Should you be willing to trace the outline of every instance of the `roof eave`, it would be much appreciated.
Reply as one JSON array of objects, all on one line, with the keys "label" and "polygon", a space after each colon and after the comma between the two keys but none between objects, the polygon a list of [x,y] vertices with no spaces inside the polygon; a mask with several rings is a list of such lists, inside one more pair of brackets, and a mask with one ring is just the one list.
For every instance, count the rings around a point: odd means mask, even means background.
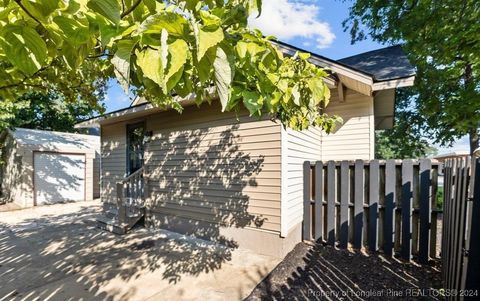
[{"label": "roof eave", "polygon": [[373,79],[373,75],[357,70],[352,67],[343,64],[333,60],[328,59],[307,51],[298,48],[281,42],[275,41],[271,41],[284,52],[282,53],[292,56],[298,51],[309,53],[311,54],[309,61],[314,64],[320,67],[327,68],[336,73],[347,76],[365,84],[372,85],[374,81]]},{"label": "roof eave", "polygon": [[[93,118],[77,123],[74,127],[78,129],[81,128],[97,128],[108,119],[108,120],[117,119],[123,117],[127,115],[140,114],[147,112],[165,111],[171,108],[163,109],[153,105],[149,103],[143,103],[109,113]],[[191,94],[186,97],[175,96],[174,100],[178,102],[182,106],[187,106],[193,104],[195,100],[195,94]],[[211,95],[213,95],[213,89],[211,89],[207,92]]]},{"label": "roof eave", "polygon": [[392,89],[404,87],[409,87],[414,85],[415,79],[415,75],[411,75],[411,76],[401,78],[385,80],[383,81],[379,81],[372,84],[372,91],[376,91]]}]

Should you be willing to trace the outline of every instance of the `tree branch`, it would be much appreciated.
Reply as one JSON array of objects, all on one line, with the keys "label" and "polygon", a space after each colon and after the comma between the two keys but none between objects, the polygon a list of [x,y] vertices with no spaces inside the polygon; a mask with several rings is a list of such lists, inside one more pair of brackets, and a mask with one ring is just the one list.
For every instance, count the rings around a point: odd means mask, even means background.
[{"label": "tree branch", "polygon": [[28,87],[45,88],[43,85],[39,84],[28,84],[20,82],[18,83],[16,83],[3,86],[0,86],[0,90],[2,90],[16,87],[23,86]]},{"label": "tree branch", "polygon": [[89,59],[99,58],[105,56],[109,57],[113,57],[113,55],[111,54],[106,53],[102,53],[100,54],[88,56],[86,57]]},{"label": "tree branch", "polygon": [[136,2],[132,4],[133,5],[121,14],[121,18],[123,18],[128,15],[135,10],[138,5],[143,1],[141,0],[137,0]]},{"label": "tree branch", "polygon": [[15,1],[24,12],[30,17],[43,27],[45,26],[34,16],[33,16],[21,2],[21,0],[15,0]]}]

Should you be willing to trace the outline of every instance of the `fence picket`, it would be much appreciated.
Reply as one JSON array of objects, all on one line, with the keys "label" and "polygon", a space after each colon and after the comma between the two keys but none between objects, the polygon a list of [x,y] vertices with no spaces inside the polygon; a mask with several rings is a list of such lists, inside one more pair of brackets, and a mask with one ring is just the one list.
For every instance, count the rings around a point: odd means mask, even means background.
[{"label": "fence picket", "polygon": [[323,239],[323,181],[323,163],[319,160],[315,165],[315,230],[314,228],[315,234],[315,241],[322,241]]},{"label": "fence picket", "polygon": [[428,263],[429,257],[429,248],[430,246],[429,241],[430,235],[431,213],[431,171],[431,164],[430,160],[425,160],[420,160],[420,217],[420,225],[419,248],[419,261],[422,263]]},{"label": "fence picket", "polygon": [[384,245],[383,249],[385,254],[389,256],[393,256],[394,242],[394,212],[396,196],[396,167],[395,160],[389,160],[386,162],[385,173],[385,202],[384,225]]},{"label": "fence picket", "polygon": [[354,183],[355,188],[354,193],[354,240],[353,244],[355,249],[361,249],[363,242],[363,225],[364,207],[363,209],[364,201],[364,164],[363,160],[355,160],[354,179]]},{"label": "fence picket", "polygon": [[303,235],[304,239],[308,240],[312,240],[311,227],[311,166],[310,162],[304,162],[303,167],[303,175],[304,181],[303,186],[304,206],[303,229]]},{"label": "fence picket", "polygon": [[379,205],[379,160],[374,160],[370,162],[369,170],[370,174],[369,183],[369,208],[368,237],[368,241],[369,251],[373,252],[377,251],[378,247],[378,230],[377,223],[378,225]]},{"label": "fence picket", "polygon": [[336,174],[335,176],[336,169],[334,161],[329,161],[327,165],[327,176],[328,174],[327,183],[327,218],[327,243],[330,245],[335,245],[335,239],[336,241],[335,232],[335,206],[336,198],[335,200],[336,192]]},{"label": "fence picket", "polygon": [[[305,162],[304,169],[304,239],[309,240],[325,241],[330,245],[337,245],[343,249],[347,248],[350,241],[355,249],[367,248],[371,253],[381,249],[387,256],[393,256],[397,246],[403,259],[412,260],[412,248],[419,251],[419,260],[426,262],[436,254],[435,236],[431,234],[436,215],[432,210],[434,202],[433,192],[436,188],[437,181],[433,179],[440,165],[427,160],[418,161],[408,160],[401,162],[394,160],[381,161],[377,160],[366,161],[349,161]],[[413,246],[412,233],[414,229],[419,229],[419,235],[415,239],[415,246]],[[416,188],[420,191],[418,201],[413,202]],[[412,218],[414,214],[419,218]]]},{"label": "fence picket", "polygon": [[402,240],[401,253],[401,257],[406,260],[411,260],[412,248],[412,218],[413,180],[413,164],[412,160],[405,160],[402,164],[402,198],[401,202],[402,222],[401,226],[402,230],[401,236]]},{"label": "fence picket", "polygon": [[340,191],[341,196],[340,205],[340,242],[339,246],[344,249],[348,247],[348,239],[349,231],[348,233],[349,214],[350,192],[349,161],[342,161],[340,169],[341,176],[340,177],[341,193]]},{"label": "fence picket", "polygon": [[[445,163],[444,182],[444,214],[442,236],[442,276],[445,289],[458,292],[473,292],[472,299],[478,299],[480,291],[480,251],[480,159],[471,162],[469,157],[448,159]],[[464,300],[464,296],[459,294],[446,296],[446,300]]]},{"label": "fence picket", "polygon": [[465,222],[465,208],[467,192],[468,170],[468,161],[464,159],[461,159],[460,178],[461,178],[460,193],[460,197],[457,202],[457,215],[459,219],[458,226],[456,230],[456,243],[455,241],[456,249],[455,251],[456,255],[454,273],[454,287],[460,287],[461,275],[461,267],[463,264],[463,244],[465,237],[464,227],[463,226]]},{"label": "fence picket", "polygon": [[466,250],[470,256],[466,256],[463,275],[464,273],[466,275],[462,279],[462,285],[459,289],[463,289],[480,292],[480,281],[478,280],[480,276],[480,203],[480,159],[476,159],[475,164],[472,163],[471,169],[475,173],[471,176],[475,179],[471,182],[473,187],[470,188],[473,190],[472,197],[468,203],[466,237]]}]

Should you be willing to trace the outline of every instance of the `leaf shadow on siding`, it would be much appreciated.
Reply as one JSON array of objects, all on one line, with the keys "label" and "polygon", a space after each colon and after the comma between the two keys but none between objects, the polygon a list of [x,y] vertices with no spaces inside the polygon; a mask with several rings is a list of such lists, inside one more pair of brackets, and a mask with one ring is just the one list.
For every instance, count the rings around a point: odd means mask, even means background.
[{"label": "leaf shadow on siding", "polygon": [[[84,224],[83,220],[96,218],[99,208],[84,207],[81,211],[65,214],[52,212],[35,219],[27,219],[15,229],[0,225],[0,295],[15,300],[38,298],[42,299],[65,300],[72,297],[87,300],[129,300],[141,294],[136,288],[135,282],[155,283],[159,286],[165,286],[165,293],[162,298],[167,298],[175,291],[171,285],[180,281],[182,277],[208,274],[223,267],[232,260],[238,243],[222,233],[221,227],[261,227],[268,218],[250,211],[250,197],[245,187],[253,189],[258,185],[257,176],[263,169],[265,156],[258,151],[253,155],[238,144],[241,139],[236,132],[239,126],[229,126],[227,130],[217,133],[218,139],[207,139],[208,130],[187,131],[175,135],[167,134],[163,140],[153,141],[149,147],[160,149],[154,152],[155,156],[147,159],[148,165],[157,162],[156,168],[150,170],[150,176],[157,184],[152,186],[152,194],[156,196],[151,201],[160,212],[167,209],[162,205],[169,201],[179,208],[186,209],[196,202],[210,214],[199,215],[204,220],[174,216],[161,218],[159,213],[152,223],[167,221],[177,229],[214,242],[150,229],[137,229],[123,236],[118,236],[96,228],[93,224]],[[210,190],[221,191],[221,196],[211,196]],[[122,283],[129,283],[129,289],[122,287]],[[206,216],[210,218],[210,222],[205,222]],[[269,272],[265,267],[263,276]],[[182,299],[182,294],[173,297]]]},{"label": "leaf shadow on siding", "polygon": [[[214,249],[205,248],[199,249],[192,248],[192,244],[185,244],[180,248],[176,245],[164,245],[156,246],[176,255],[162,258],[162,262],[165,266],[164,278],[174,283],[180,280],[183,274],[195,275],[221,268],[224,263],[232,260],[232,251],[238,247],[238,243],[223,233],[222,228],[243,228],[247,227],[260,228],[269,219],[257,212],[253,212],[250,206],[251,196],[258,187],[257,176],[262,172],[265,156],[257,151],[254,156],[241,146],[250,138],[238,134],[239,125],[229,125],[225,130],[216,132],[218,128],[176,130],[172,131],[166,130],[154,134],[154,138],[146,148],[146,164],[149,181],[150,197],[146,206],[151,210],[151,217],[147,223],[151,226],[164,228],[218,243],[221,247]],[[150,257],[150,265],[156,268],[159,262],[158,258]]]}]

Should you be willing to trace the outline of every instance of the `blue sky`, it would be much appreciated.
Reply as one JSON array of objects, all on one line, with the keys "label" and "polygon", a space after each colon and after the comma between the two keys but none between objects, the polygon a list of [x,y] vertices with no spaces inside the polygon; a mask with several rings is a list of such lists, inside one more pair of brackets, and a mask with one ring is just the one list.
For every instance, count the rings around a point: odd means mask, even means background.
[{"label": "blue sky", "polygon": [[[343,32],[342,21],[346,19],[351,1],[331,0],[264,0],[263,12],[261,18],[250,18],[250,26],[261,29],[266,35],[273,35],[283,41],[298,47],[324,56],[333,59],[338,59],[387,46],[368,40],[351,45],[349,32]],[[108,112],[128,107],[132,101],[131,97],[126,95],[113,79],[109,84],[109,88],[105,103]],[[453,146],[454,150],[468,149],[468,140],[462,139]],[[440,148],[439,153],[450,152],[452,148]]]}]

